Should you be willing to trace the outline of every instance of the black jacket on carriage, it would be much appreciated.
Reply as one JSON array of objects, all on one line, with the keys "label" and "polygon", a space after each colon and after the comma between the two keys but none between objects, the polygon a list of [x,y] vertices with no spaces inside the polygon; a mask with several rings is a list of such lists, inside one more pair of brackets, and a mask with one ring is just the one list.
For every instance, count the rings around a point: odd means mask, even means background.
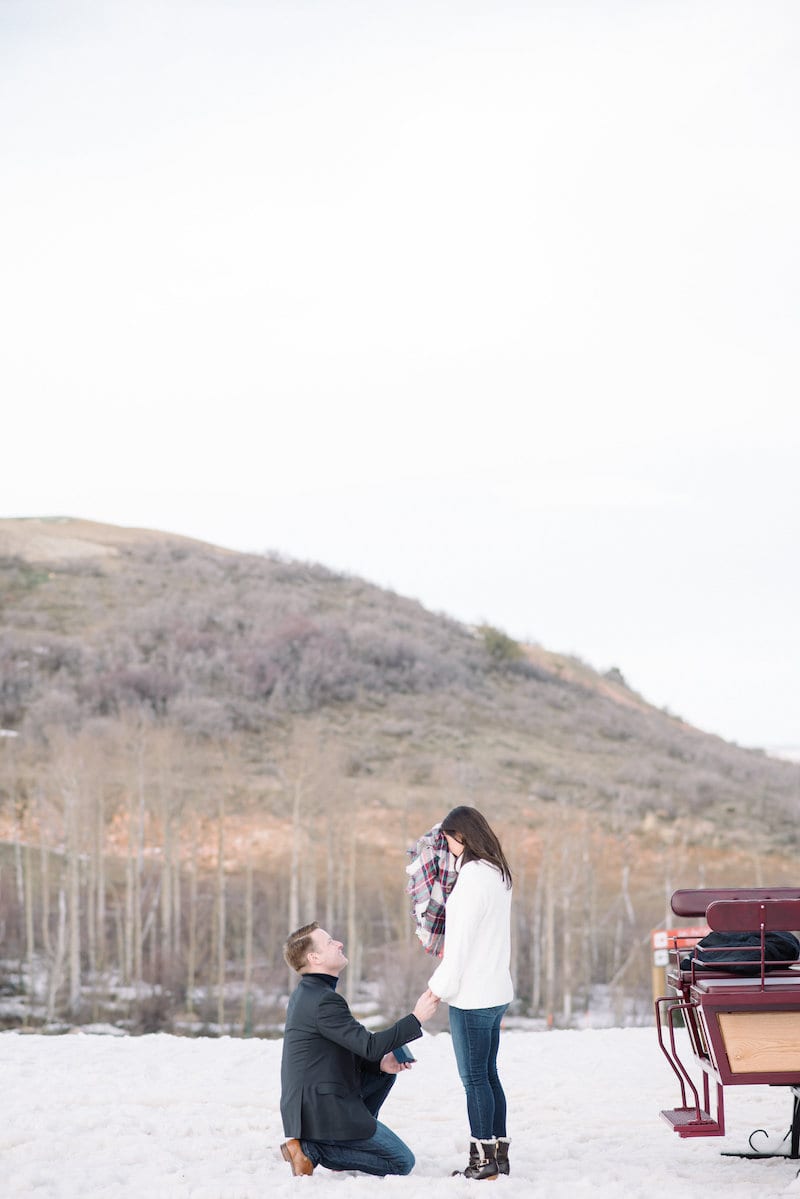
[{"label": "black jacket on carriage", "polygon": [[390,1051],[421,1036],[421,1026],[415,1015],[409,1014],[388,1029],[372,1033],[354,1018],[344,998],[335,992],[336,979],[330,975],[303,974],[287,1005],[281,1071],[281,1110],[285,1136],[321,1141],[345,1141],[369,1138],[375,1133],[376,1121],[360,1098],[363,1071],[379,1072],[381,1058]]},{"label": "black jacket on carriage", "polygon": [[[759,975],[761,970],[761,937],[759,932],[710,932],[700,940],[688,956],[681,961],[681,969],[689,970],[694,959],[696,970],[716,971],[747,976]],[[800,940],[789,931],[767,930],[764,937],[764,968],[766,972],[784,968],[786,964],[797,960],[800,955]]]}]

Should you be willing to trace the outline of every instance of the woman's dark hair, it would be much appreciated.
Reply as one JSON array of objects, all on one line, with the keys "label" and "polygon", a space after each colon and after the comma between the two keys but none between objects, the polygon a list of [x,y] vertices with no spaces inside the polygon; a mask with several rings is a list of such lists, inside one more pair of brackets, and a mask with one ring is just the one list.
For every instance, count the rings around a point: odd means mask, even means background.
[{"label": "woman's dark hair", "polygon": [[511,871],[498,839],[481,812],[468,806],[457,806],[445,817],[440,826],[441,831],[457,838],[465,846],[461,861],[465,864],[470,861],[481,860],[486,861],[498,869],[509,887],[512,883]]}]

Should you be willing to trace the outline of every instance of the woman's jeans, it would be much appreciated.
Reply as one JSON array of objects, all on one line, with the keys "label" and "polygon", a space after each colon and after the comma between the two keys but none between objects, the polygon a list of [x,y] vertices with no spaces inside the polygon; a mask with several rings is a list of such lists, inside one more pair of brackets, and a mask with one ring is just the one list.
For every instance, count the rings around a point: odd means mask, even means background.
[{"label": "woman's jeans", "polygon": [[[357,1140],[331,1142],[300,1140],[303,1151],[315,1166],[320,1165],[336,1171],[354,1170],[381,1177],[387,1175],[408,1175],[415,1165],[414,1155],[405,1143],[385,1125],[378,1122],[373,1137]],[[383,1073],[379,1075],[365,1074],[362,1086],[362,1098],[371,1115],[376,1117],[395,1080],[395,1075]]]},{"label": "woman's jeans", "polygon": [[496,1061],[499,1043],[500,1025],[508,1004],[480,1009],[462,1009],[450,1006],[449,1017],[453,1046],[460,1077],[465,1089],[471,1136],[475,1139],[486,1141],[499,1137],[506,1137],[506,1099],[497,1071]]}]

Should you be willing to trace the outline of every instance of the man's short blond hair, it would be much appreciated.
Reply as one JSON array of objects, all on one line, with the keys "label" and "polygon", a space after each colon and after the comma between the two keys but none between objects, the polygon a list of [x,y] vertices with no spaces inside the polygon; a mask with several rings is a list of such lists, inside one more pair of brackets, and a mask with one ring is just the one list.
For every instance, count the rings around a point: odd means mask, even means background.
[{"label": "man's short blond hair", "polygon": [[312,933],[321,926],[315,921],[304,926],[290,934],[283,948],[283,956],[288,966],[297,972],[301,972],[304,967],[308,965],[307,956],[313,946]]}]

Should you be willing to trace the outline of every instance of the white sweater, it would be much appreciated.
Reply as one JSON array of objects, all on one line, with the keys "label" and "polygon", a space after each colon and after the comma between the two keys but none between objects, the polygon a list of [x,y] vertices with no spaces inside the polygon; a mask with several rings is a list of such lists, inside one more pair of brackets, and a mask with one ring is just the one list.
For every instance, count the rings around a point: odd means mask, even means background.
[{"label": "white sweater", "polygon": [[453,1006],[466,1009],[493,1007],[510,1002],[513,997],[513,986],[510,973],[510,920],[511,890],[505,883],[499,870],[485,861],[469,861],[460,869],[457,883],[447,899],[446,906],[444,951],[442,961],[429,980],[429,989]]}]

